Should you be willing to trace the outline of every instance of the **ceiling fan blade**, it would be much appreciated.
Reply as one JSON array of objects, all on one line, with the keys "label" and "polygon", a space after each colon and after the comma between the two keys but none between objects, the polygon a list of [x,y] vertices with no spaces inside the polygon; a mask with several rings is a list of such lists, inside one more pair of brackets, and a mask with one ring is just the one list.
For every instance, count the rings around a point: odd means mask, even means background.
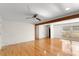
[{"label": "ceiling fan blade", "polygon": [[32,17],[26,17],[26,19],[32,19]]},{"label": "ceiling fan blade", "polygon": [[42,20],[38,18],[37,18],[36,19],[40,21]]}]

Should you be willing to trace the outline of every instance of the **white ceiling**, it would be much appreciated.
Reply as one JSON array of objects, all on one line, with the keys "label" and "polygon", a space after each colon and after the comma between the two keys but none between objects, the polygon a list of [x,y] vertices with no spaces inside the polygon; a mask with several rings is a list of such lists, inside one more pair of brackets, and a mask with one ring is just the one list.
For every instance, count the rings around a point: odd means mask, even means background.
[{"label": "white ceiling", "polygon": [[77,3],[28,3],[30,4],[26,3],[0,3],[0,16],[1,16],[3,20],[8,21],[19,21],[24,22],[35,23],[33,24],[38,23],[41,21],[37,21],[36,19],[26,19],[26,17],[31,16],[33,16],[29,14],[33,13],[36,14],[36,12],[39,16],[39,18],[43,21],[40,22],[51,20],[52,19],[63,16],[68,14],[73,13],[77,11],[78,13],[79,8],[79,4]]}]

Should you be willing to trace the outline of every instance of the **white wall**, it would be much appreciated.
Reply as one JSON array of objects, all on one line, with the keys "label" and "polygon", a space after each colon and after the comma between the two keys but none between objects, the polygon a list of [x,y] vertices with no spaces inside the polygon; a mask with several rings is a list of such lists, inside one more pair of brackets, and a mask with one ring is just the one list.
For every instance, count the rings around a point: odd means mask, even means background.
[{"label": "white wall", "polygon": [[53,23],[50,24],[51,28],[51,38],[62,38],[61,34],[62,36],[62,27],[65,26],[70,25],[74,25],[72,24],[68,24],[70,23],[79,24],[79,23],[75,23],[75,22],[79,22],[79,18],[74,18],[76,19],[67,20],[59,22]]},{"label": "white wall", "polygon": [[0,50],[2,47],[2,24],[0,24]]},{"label": "white wall", "polygon": [[43,38],[48,37],[48,26],[46,25],[39,25],[39,38]]},{"label": "white wall", "polygon": [[2,26],[1,21],[2,23],[2,18],[0,16],[0,50],[2,47]]},{"label": "white wall", "polygon": [[35,39],[35,34],[34,30],[35,32],[34,25],[28,23],[18,22],[8,21],[4,21],[2,25],[3,29],[4,34],[3,32],[2,42],[2,46],[6,46],[7,45],[19,43],[24,42],[31,41]]}]

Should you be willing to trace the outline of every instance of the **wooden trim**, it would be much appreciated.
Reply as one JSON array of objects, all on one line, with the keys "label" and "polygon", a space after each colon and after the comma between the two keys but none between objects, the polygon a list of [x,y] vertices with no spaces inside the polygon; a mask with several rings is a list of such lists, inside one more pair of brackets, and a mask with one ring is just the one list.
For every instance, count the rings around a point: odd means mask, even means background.
[{"label": "wooden trim", "polygon": [[35,25],[35,26],[45,24],[57,22],[61,21],[68,20],[75,18],[79,18],[79,14],[73,14],[75,15],[65,16],[61,18],[55,19],[49,21],[36,24]]},{"label": "wooden trim", "polygon": [[[37,26],[35,26],[35,40],[38,40],[40,38],[38,37],[39,35],[38,36],[39,32],[38,31],[39,31]],[[37,32],[38,32],[38,35]],[[38,31],[37,31],[38,30]]]},{"label": "wooden trim", "polygon": [[35,28],[35,41],[37,39],[36,36],[36,25]]}]

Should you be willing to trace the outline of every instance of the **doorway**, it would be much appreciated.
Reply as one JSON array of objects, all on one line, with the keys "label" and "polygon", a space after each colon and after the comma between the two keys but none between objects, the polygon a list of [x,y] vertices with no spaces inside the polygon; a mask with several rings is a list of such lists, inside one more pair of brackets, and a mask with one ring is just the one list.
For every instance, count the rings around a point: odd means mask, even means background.
[{"label": "doorway", "polygon": [[42,25],[36,26],[35,31],[36,29],[35,34],[37,35],[35,35],[37,39],[46,38],[50,38],[51,36],[51,34],[50,25],[48,24],[44,25]]}]

